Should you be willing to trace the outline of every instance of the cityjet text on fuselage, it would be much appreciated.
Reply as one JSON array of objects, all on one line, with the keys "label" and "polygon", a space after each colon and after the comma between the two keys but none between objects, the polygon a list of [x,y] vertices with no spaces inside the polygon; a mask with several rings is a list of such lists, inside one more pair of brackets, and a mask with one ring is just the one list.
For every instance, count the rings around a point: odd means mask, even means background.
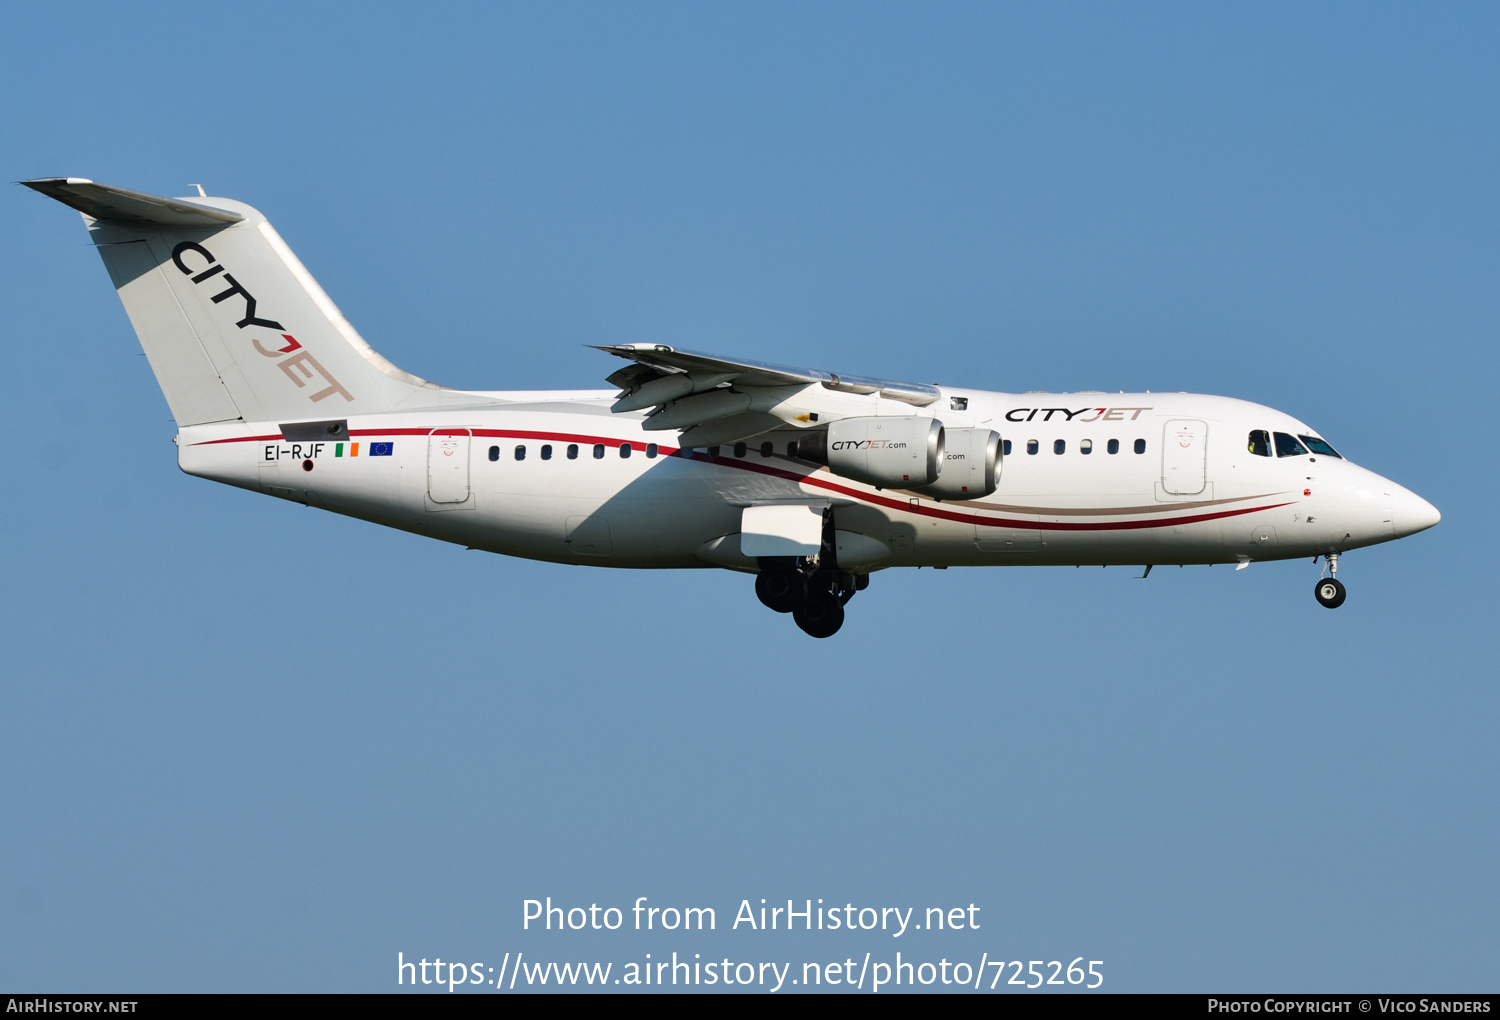
[{"label": "cityjet text on fuselage", "polygon": [[1004,417],[1009,422],[1029,422],[1037,419],[1038,414],[1042,416],[1040,420],[1045,422],[1053,420],[1053,415],[1061,415],[1060,420],[1069,422],[1128,421],[1135,421],[1141,413],[1152,410],[1152,407],[1087,407],[1075,410],[1060,407],[1046,408],[1035,408],[1024,407],[1008,410]]}]

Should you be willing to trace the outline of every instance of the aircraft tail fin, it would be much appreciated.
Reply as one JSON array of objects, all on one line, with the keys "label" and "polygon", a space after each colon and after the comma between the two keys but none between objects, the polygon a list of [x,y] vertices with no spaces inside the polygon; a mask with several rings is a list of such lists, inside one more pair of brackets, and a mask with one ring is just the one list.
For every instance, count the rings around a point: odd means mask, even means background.
[{"label": "aircraft tail fin", "polygon": [[366,344],[261,213],[246,204],[222,198],[167,199],[71,177],[20,182],[83,213],[86,223],[179,426],[234,420],[281,421],[477,402],[481,397],[441,387],[398,369]]}]

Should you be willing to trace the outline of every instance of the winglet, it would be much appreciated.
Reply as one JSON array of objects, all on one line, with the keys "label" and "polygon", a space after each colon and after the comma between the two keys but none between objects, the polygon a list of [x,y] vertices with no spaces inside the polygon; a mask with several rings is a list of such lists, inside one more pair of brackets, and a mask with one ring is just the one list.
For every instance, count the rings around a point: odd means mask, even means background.
[{"label": "winglet", "polygon": [[165,198],[96,183],[88,179],[70,177],[27,180],[20,183],[98,220],[132,224],[147,224],[172,227],[222,227],[244,220],[241,214],[181,200]]}]

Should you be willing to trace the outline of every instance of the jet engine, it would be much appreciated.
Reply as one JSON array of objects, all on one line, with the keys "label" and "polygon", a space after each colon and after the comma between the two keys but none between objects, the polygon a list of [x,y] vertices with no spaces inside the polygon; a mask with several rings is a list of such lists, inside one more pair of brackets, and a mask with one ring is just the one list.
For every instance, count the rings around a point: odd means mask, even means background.
[{"label": "jet engine", "polygon": [[830,423],[827,432],[804,437],[798,441],[798,456],[827,466],[836,474],[879,487],[908,488],[934,483],[943,469],[944,429],[940,422],[931,418],[902,416],[846,418]]},{"label": "jet engine", "polygon": [[925,486],[913,486],[916,490],[939,499],[976,499],[993,493],[997,487],[1001,469],[1001,437],[996,431],[983,428],[946,428],[944,432],[944,449],[942,471],[936,481]]}]

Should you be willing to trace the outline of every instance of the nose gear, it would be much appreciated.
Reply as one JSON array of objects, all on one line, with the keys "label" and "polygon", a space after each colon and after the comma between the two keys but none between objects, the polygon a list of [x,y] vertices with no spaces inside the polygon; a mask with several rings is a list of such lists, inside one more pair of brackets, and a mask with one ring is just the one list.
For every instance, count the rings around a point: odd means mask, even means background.
[{"label": "nose gear", "polygon": [[[1315,597],[1320,604],[1326,608],[1335,609],[1343,604],[1347,595],[1346,588],[1336,577],[1339,553],[1330,553],[1325,555],[1325,570],[1320,572],[1320,578],[1315,587]],[[1330,576],[1324,577],[1325,572]]]},{"label": "nose gear", "polygon": [[1318,602],[1325,607],[1332,609],[1337,608],[1343,604],[1346,598],[1346,590],[1344,585],[1336,579],[1329,578],[1318,581],[1315,590],[1315,596]]}]

